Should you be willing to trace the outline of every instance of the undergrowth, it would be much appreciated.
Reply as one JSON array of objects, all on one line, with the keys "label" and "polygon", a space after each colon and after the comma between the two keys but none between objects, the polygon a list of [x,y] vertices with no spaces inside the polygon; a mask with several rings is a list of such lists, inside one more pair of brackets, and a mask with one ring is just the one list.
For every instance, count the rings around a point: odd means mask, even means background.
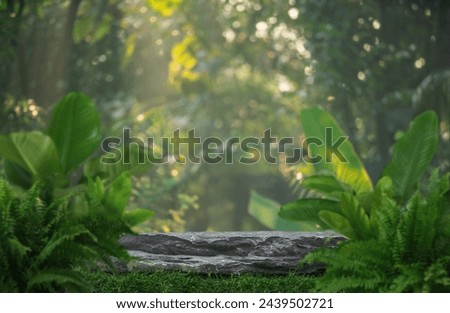
[{"label": "undergrowth", "polygon": [[91,272],[83,271],[82,274],[92,287],[92,292],[101,293],[299,293],[310,292],[313,288],[317,277],[313,276],[306,276],[294,274],[282,275],[265,275],[249,274],[233,275],[203,274],[180,272],[159,271],[153,272],[134,272],[122,274],[113,274],[102,272]]}]

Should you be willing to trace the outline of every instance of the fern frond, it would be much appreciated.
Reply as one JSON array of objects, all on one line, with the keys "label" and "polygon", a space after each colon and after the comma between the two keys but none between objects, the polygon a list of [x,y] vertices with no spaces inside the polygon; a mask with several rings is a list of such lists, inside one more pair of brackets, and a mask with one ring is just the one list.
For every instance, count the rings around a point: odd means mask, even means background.
[{"label": "fern frond", "polygon": [[381,240],[392,241],[396,233],[397,226],[399,222],[400,216],[400,209],[397,203],[392,199],[388,197],[384,197],[380,202],[380,206],[373,210],[370,218],[372,227],[378,239]]},{"label": "fern frond", "polygon": [[340,201],[342,214],[346,217],[350,224],[356,239],[368,239],[374,236],[373,235],[370,223],[369,217],[363,207],[361,206],[356,198],[350,194],[343,194]]},{"label": "fern frond", "polygon": [[52,289],[55,291],[62,291],[55,288],[61,288],[70,286],[72,291],[79,291],[86,290],[90,288],[89,284],[84,280],[80,274],[72,270],[46,270],[38,273],[30,279],[27,285],[27,292],[29,292]]},{"label": "fern frond", "polygon": [[317,262],[326,264],[326,271],[323,277],[319,279],[317,287],[319,291],[324,292],[349,291],[378,291],[384,288],[388,281],[389,275],[392,275],[392,267],[393,261],[388,248],[385,243],[374,240],[367,240],[363,241],[355,241],[345,242],[333,249],[322,249],[316,250],[311,253],[305,258],[305,262]]},{"label": "fern frond", "polygon": [[431,205],[435,205],[436,207],[438,218],[435,225],[434,255],[450,255],[449,246],[450,248],[450,173],[448,173],[440,179],[437,177],[431,177],[429,185],[429,193],[426,201]]},{"label": "fern frond", "polygon": [[442,257],[436,260],[432,265],[428,267],[424,273],[424,291],[429,292],[450,292],[450,256],[445,256],[447,257]]},{"label": "fern frond", "polygon": [[19,291],[17,285],[13,280],[0,276],[0,292],[3,293],[16,293]]},{"label": "fern frond", "polygon": [[392,197],[392,183],[389,177],[383,177],[378,183],[371,199],[370,208],[370,222],[373,230],[379,240],[392,240],[395,235],[396,229],[399,221],[400,211],[400,207],[394,200]]},{"label": "fern frond", "polygon": [[396,265],[396,269],[399,271],[399,275],[396,276],[389,287],[388,290],[392,292],[424,292],[419,288],[423,285],[421,283],[423,280],[423,264],[419,263],[413,263],[411,264],[406,264]]},{"label": "fern frond", "polygon": [[427,197],[427,202],[431,205],[436,205],[443,199],[445,194],[450,191],[450,173],[448,173],[442,177],[440,177],[437,169],[433,170],[428,182],[427,187],[428,196]]},{"label": "fern frond", "polygon": [[440,258],[428,266],[424,263],[417,263],[397,265],[396,267],[399,271],[399,275],[394,279],[392,284],[389,289],[389,291],[396,292],[450,292],[450,275],[448,266],[450,263],[450,258]]},{"label": "fern frond", "polygon": [[8,184],[4,179],[0,179],[0,208],[5,207],[7,206],[12,199],[12,196],[11,191]]},{"label": "fern frond", "polygon": [[6,239],[10,250],[11,255],[18,261],[19,261],[26,256],[26,255],[30,250],[30,248],[24,245],[15,238],[8,238],[10,239]]},{"label": "fern frond", "polygon": [[402,213],[401,211],[401,217],[397,232],[394,248],[394,253],[399,263],[407,264],[415,260],[422,260],[427,258],[430,254],[432,250],[433,241],[435,233],[435,224],[437,216],[435,207],[429,207],[419,193],[415,193],[410,200]]},{"label": "fern frond", "polygon": [[81,225],[75,225],[64,228],[58,232],[54,234],[52,238],[48,242],[45,246],[36,257],[34,266],[37,266],[47,261],[51,257],[53,252],[58,248],[64,244],[64,243],[74,241],[78,237],[82,235],[86,235],[90,236],[90,232],[85,228]]}]

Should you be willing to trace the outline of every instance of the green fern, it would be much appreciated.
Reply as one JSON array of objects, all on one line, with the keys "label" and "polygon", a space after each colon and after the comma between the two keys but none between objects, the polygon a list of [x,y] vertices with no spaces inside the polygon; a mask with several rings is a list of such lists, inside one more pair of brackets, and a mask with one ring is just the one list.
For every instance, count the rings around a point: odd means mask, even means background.
[{"label": "green fern", "polygon": [[[326,264],[326,272],[317,285],[317,290],[325,292],[347,291],[360,292],[450,292],[450,234],[449,227],[450,209],[447,195],[449,191],[449,174],[440,179],[435,172],[427,186],[433,186],[428,194],[424,195],[418,191],[412,196],[404,206],[395,203],[393,199],[384,194],[384,200],[372,207],[371,224],[378,230],[372,239],[356,239],[343,242],[335,249],[325,249],[314,251],[305,258],[304,262],[318,262]],[[382,202],[388,205],[381,206]]]},{"label": "green fern", "polygon": [[[49,270],[44,270],[37,273],[29,280],[27,286],[27,290],[43,290],[53,292],[57,292],[62,290],[57,287],[59,285],[71,290],[72,291],[85,291],[88,287],[87,283],[84,280],[80,274],[73,270],[57,269],[51,269]],[[57,283],[55,286],[55,281]]]},{"label": "green fern", "polygon": [[[6,183],[2,180],[0,184],[3,194],[9,194],[9,200],[5,206],[6,201],[2,201],[1,209],[3,226],[7,223],[9,228],[2,227],[3,233],[2,248],[0,252],[0,258],[4,269],[1,274],[2,289],[10,291],[42,291],[60,288],[64,285],[63,280],[55,280],[45,288],[36,284],[28,285],[30,281],[39,273],[48,269],[69,268],[83,257],[77,255],[76,250],[70,250],[62,246],[58,248],[67,252],[63,258],[49,254],[45,255],[46,247],[52,242],[50,238],[57,236],[64,239],[64,228],[61,222],[68,217],[65,212],[65,204],[55,202],[48,204],[41,199],[51,200],[48,195],[45,183],[39,183],[35,185],[22,197],[13,197]],[[62,215],[60,219],[55,221],[51,216]],[[63,213],[57,211],[64,211]]]},{"label": "green fern", "polygon": [[372,228],[377,239],[391,241],[396,233],[396,225],[398,224],[400,215],[400,207],[392,198],[392,194],[391,190],[392,184],[390,177],[383,177],[377,184],[374,192],[371,196],[370,203],[370,219]]},{"label": "green fern", "polygon": [[432,265],[427,268],[424,274],[424,279],[423,290],[427,292],[433,291],[438,292],[448,292],[450,289],[450,279],[449,275],[450,269],[450,256],[444,256],[434,261]]},{"label": "green fern", "polygon": [[435,222],[437,217],[435,207],[427,205],[424,198],[417,193],[416,193],[408,203],[401,217],[397,230],[397,234],[394,246],[394,254],[399,262],[403,260],[405,262],[417,260],[418,261],[425,261],[427,257],[432,251],[432,245],[435,234],[434,229]]},{"label": "green fern", "polygon": [[[149,218],[153,213],[148,210],[137,210],[132,213],[125,212],[125,208],[131,194],[131,181],[129,170],[148,168],[150,164],[116,164],[109,166],[86,162],[88,158],[98,147],[101,141],[98,114],[91,99],[84,94],[70,93],[56,105],[51,117],[48,129],[44,132],[19,132],[0,136],[0,156],[3,160],[4,172],[9,181],[0,180],[0,291],[37,291],[80,290],[88,287],[73,269],[76,267],[96,264],[101,260],[113,267],[109,257],[128,258],[126,251],[119,244],[119,237],[126,233],[132,233],[131,227]],[[71,179],[75,171],[82,172],[81,164],[92,164],[84,169],[85,176],[75,186]],[[17,185],[28,191],[18,196],[12,193],[8,183]],[[102,169],[111,174],[102,181],[98,176]],[[131,151],[136,158],[140,149]]]},{"label": "green fern", "polygon": [[[280,217],[292,217],[298,220],[316,218],[327,224],[330,228],[346,236],[350,240],[340,243],[336,249],[322,249],[314,251],[305,258],[304,262],[318,262],[326,265],[326,272],[317,285],[317,290],[321,291],[386,292],[450,292],[450,173],[439,178],[437,170],[433,171],[427,184],[422,187],[420,179],[429,165],[437,146],[438,136],[436,115],[430,111],[418,116],[412,123],[409,131],[396,143],[392,160],[384,171],[384,175],[378,182],[374,191],[358,191],[358,185],[351,186],[352,190],[340,188],[339,182],[350,183],[351,179],[341,180],[344,170],[339,176],[335,172],[335,178],[323,175],[318,175],[306,180],[305,188],[312,188],[325,195],[325,199],[301,199],[281,207]],[[331,210],[320,204],[334,200],[336,206]],[[305,210],[303,202],[318,204]],[[346,166],[342,163],[338,169]],[[335,198],[340,193],[340,199]],[[314,129],[317,133],[317,124]]]},{"label": "green fern", "polygon": [[370,292],[377,291],[390,274],[391,268],[389,267],[391,258],[385,245],[376,240],[369,240],[365,241],[357,241],[341,243],[336,249],[325,249],[314,251],[305,258],[304,262],[319,262],[327,265],[326,272],[323,277],[319,280],[316,287],[317,291],[326,292],[332,292],[345,291],[349,292],[364,291]]},{"label": "green fern", "polygon": [[[126,222],[122,213],[130,194],[125,190],[119,195],[110,191],[110,187],[105,187],[101,181],[97,184],[103,192],[92,196],[85,192],[60,198],[54,199],[51,183],[39,182],[23,195],[19,197],[13,195],[7,183],[0,179],[0,234],[3,238],[0,242],[0,291],[22,292],[84,291],[89,290],[89,286],[75,269],[76,267],[94,266],[101,260],[114,271],[114,265],[111,261],[112,256],[126,261],[130,258],[119,242],[119,237],[125,233],[133,233],[129,221],[139,222],[148,217],[148,214],[141,214]],[[131,178],[125,173],[116,179],[116,186],[129,186],[124,181]],[[113,208],[107,207],[107,203],[115,203]],[[76,212],[80,208],[82,213]]]}]

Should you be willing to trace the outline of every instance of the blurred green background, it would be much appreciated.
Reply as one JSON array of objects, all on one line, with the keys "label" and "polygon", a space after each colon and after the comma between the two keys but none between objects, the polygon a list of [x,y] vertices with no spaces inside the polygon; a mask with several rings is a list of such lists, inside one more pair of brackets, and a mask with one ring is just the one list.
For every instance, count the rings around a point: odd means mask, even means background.
[{"label": "blurred green background", "polygon": [[[268,127],[276,137],[293,137],[299,147],[303,136],[298,114],[302,108],[321,106],[330,111],[348,135],[373,179],[377,179],[390,156],[392,143],[415,115],[428,109],[434,109],[440,118],[440,149],[433,165],[446,172],[450,167],[450,0],[342,0],[338,1],[312,0],[103,0],[93,1],[79,0],[33,1],[9,0],[0,2],[0,133],[34,129],[45,123],[55,103],[70,91],[81,91],[93,98],[101,115],[104,136],[120,136],[124,127],[131,128],[133,136],[154,137],[156,144],[179,128],[185,133],[193,128],[199,137],[216,136],[226,141],[230,137],[261,137]],[[156,215],[140,231],[262,230],[281,221],[268,221],[272,216],[264,211],[276,210],[277,204],[296,199],[301,191],[296,184],[303,174],[301,165],[286,165],[280,153],[277,164],[262,162],[253,165],[233,164],[180,164],[176,162],[154,166],[150,171],[134,178],[132,206],[154,209]],[[289,228],[302,227],[297,225],[283,225]]]}]

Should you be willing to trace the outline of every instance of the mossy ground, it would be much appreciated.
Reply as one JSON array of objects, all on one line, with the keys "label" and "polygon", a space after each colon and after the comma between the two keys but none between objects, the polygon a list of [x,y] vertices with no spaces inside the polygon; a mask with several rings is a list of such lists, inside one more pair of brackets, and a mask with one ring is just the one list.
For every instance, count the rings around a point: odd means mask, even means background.
[{"label": "mossy ground", "polygon": [[161,271],[146,273],[134,272],[123,274],[113,274],[102,272],[83,272],[84,276],[92,286],[92,292],[105,293],[217,293],[297,293],[312,292],[317,277],[312,276],[306,276],[293,274],[283,275],[259,275],[253,274],[231,275],[221,275],[213,274],[205,275],[192,273],[176,272],[165,272]]}]

